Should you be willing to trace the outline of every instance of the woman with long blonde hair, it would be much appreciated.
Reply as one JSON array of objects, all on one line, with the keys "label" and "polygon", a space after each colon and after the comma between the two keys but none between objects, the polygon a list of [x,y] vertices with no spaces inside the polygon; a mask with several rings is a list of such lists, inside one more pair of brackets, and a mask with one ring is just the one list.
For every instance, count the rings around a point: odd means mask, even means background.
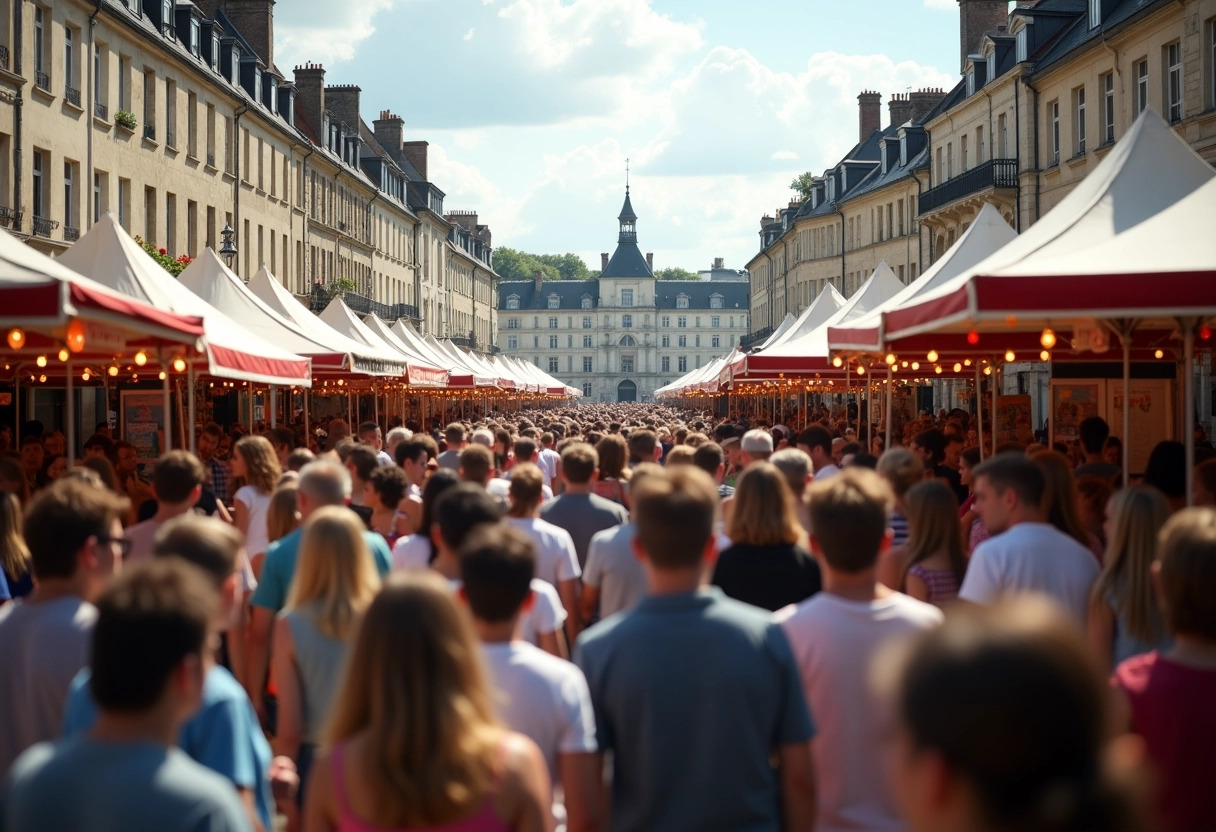
[{"label": "woman with long blonde hair", "polygon": [[1157,489],[1146,486],[1122,489],[1112,496],[1106,507],[1106,531],[1108,542],[1103,570],[1091,593],[1088,631],[1090,643],[1096,657],[1108,670],[1129,657],[1169,645],[1169,640],[1151,576],[1152,564],[1157,554],[1159,532],[1169,517],[1169,503]]},{"label": "woman with long blonde hair", "polygon": [[773,464],[765,462],[748,466],[738,480],[726,533],[732,545],[721,552],[715,566],[712,582],[728,596],[740,601],[773,611],[804,600],[819,591],[821,584],[820,567],[806,549],[806,534],[798,520],[792,492],[783,473]]},{"label": "woman with long blonde hair", "polygon": [[1103,558],[1103,550],[1097,537],[1085,531],[1077,509],[1076,489],[1072,464],[1066,456],[1054,450],[1040,450],[1030,457],[1043,473],[1046,487],[1043,498],[1043,506],[1047,522],[1063,533],[1073,538],[1092,551],[1100,563]]},{"label": "woman with long blonde hair", "polygon": [[460,830],[464,832],[532,832],[552,829],[551,796],[546,764],[540,751],[528,738],[505,729],[496,721],[478,642],[470,616],[459,607],[446,581],[432,571],[391,575],[362,618],[325,739],[329,747],[314,764],[305,805],[304,827],[307,832],[330,830]]},{"label": "woman with long blonde hair", "polygon": [[277,752],[295,759],[303,780],[320,739],[358,622],[380,587],[379,576],[363,535],[364,527],[355,514],[343,507],[323,507],[312,514],[305,525],[296,569],[285,608],[276,622],[272,646],[272,667],[278,694]]},{"label": "woman with long blonde hair", "polygon": [[7,590],[0,598],[0,606],[7,600],[19,598],[29,594],[33,587],[30,565],[30,554],[23,537],[22,530],[23,519],[20,501],[15,494],[8,492],[0,492],[0,565],[2,572],[3,588]]},{"label": "woman with long blonde hair", "polygon": [[958,514],[957,496],[942,480],[920,482],[907,492],[906,501],[909,535],[899,589],[914,598],[941,607],[957,598],[967,566]]},{"label": "woman with long blonde hair", "polygon": [[233,477],[245,482],[234,494],[235,525],[245,535],[247,551],[251,558],[264,553],[269,545],[267,518],[270,502],[282,472],[274,448],[266,438],[259,436],[246,436],[237,441],[233,447],[231,463]]}]

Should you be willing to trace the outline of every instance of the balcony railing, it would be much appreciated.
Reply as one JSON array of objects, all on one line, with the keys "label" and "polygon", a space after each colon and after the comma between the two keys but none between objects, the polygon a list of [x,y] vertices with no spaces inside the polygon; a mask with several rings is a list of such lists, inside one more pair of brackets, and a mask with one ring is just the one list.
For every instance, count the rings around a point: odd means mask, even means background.
[{"label": "balcony railing", "polygon": [[472,338],[465,336],[449,336],[448,340],[455,345],[459,347],[474,349],[477,347],[477,342]]},{"label": "balcony railing", "polygon": [[108,108],[106,104],[99,102],[95,102],[94,108],[95,116],[103,120],[108,120]]},{"label": "balcony railing", "polygon": [[313,312],[320,313],[334,297],[341,296],[348,307],[357,314],[373,314],[385,321],[391,322],[401,319],[421,321],[417,306],[402,303],[394,304],[384,304],[373,300],[366,296],[352,292],[330,291],[324,285],[314,285],[310,307]]},{"label": "balcony railing", "polygon": [[769,337],[774,331],[773,327],[765,327],[755,333],[740,337],[740,347],[745,351]]},{"label": "balcony railing", "polygon": [[953,178],[923,193],[919,201],[919,209],[922,214],[989,188],[1004,189],[1016,189],[1018,185],[1018,163],[1016,159],[992,159]]},{"label": "balcony railing", "polygon": [[0,68],[8,71],[10,66],[9,53],[9,48],[5,45],[0,45]]},{"label": "balcony railing", "polygon": [[35,74],[35,81],[38,88],[48,92],[50,91],[50,81],[49,74],[38,70]]},{"label": "balcony railing", "polygon": [[51,234],[59,225],[58,221],[36,216],[33,219],[33,231],[35,235],[49,238]]},{"label": "balcony railing", "polygon": [[73,106],[80,107],[81,94],[79,89],[69,86],[65,86],[64,98]]},{"label": "balcony railing", "polygon": [[65,226],[63,230],[63,239],[67,242],[74,242],[78,240],[80,235],[79,229]]}]

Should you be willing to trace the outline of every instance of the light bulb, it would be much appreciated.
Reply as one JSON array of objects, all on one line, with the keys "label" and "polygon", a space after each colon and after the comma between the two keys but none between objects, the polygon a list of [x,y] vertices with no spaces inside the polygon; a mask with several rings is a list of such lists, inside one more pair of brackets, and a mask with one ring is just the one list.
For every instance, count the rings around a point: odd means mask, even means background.
[{"label": "light bulb", "polygon": [[935,364],[934,369],[935,374],[939,374],[939,376],[942,372],[942,369],[940,365],[936,365]]},{"label": "light bulb", "polygon": [[119,369],[117,365],[111,365],[108,369],[108,373],[110,377],[115,377],[119,374]]},{"label": "light bulb", "polygon": [[962,364],[958,362],[956,362],[953,367],[954,372],[957,372],[955,373],[961,372],[962,368]]},{"label": "light bulb", "polygon": [[163,381],[166,380],[167,375],[165,371],[160,371],[158,375],[159,380]]},{"label": "light bulb", "polygon": [[905,360],[901,362],[901,367],[905,369],[909,367],[909,362]]},{"label": "light bulb", "polygon": [[65,347],[60,349],[58,353],[58,357],[61,362],[66,362],[70,355],[69,350]]},{"label": "light bulb", "polygon": [[91,379],[91,375],[90,371],[86,369],[82,373],[82,381],[87,382]]},{"label": "light bulb", "polygon": [[39,382],[41,383],[45,383],[48,377],[44,374],[39,376]]},{"label": "light bulb", "polygon": [[856,371],[859,376],[864,375],[866,371],[865,367],[863,365],[859,365]]},{"label": "light bulb", "polygon": [[888,353],[885,360],[888,365],[894,365],[897,359],[895,355]]},{"label": "light bulb", "polygon": [[980,338],[979,334],[976,330],[972,329],[968,333],[966,337],[967,342],[971,345],[975,345],[979,343]]},{"label": "light bulb", "polygon": [[1015,355],[1012,350],[1008,350],[1005,354],[1004,358],[1007,363],[1012,363],[1015,359]]},{"label": "light bulb", "polygon": [[7,341],[11,349],[18,350],[24,346],[26,337],[23,331],[18,328],[11,329],[7,336]]},{"label": "light bulb", "polygon": [[964,359],[963,364],[968,367],[972,366],[972,360],[968,358],[969,359]]},{"label": "light bulb", "polygon": [[186,363],[184,359],[179,357],[173,360],[172,366],[174,371],[180,373],[186,371]]},{"label": "light bulb", "polygon": [[37,357],[36,362],[37,366],[41,368],[46,366],[48,362],[47,358],[44,354]]},{"label": "light bulb", "polygon": [[927,360],[930,362],[936,362],[939,356],[936,350],[930,350],[927,355]]},{"label": "light bulb", "polygon": [[985,366],[983,372],[985,376],[990,376],[992,372],[992,370],[991,366]]},{"label": "light bulb", "polygon": [[915,371],[919,370],[920,365],[919,362],[912,362],[911,365],[911,369]]},{"label": "light bulb", "polygon": [[71,352],[78,353],[83,350],[85,343],[85,326],[83,322],[78,319],[74,319],[68,326],[66,334],[67,347]]},{"label": "light bulb", "polygon": [[1160,359],[1164,357],[1164,353],[1162,349],[1158,349],[1154,351],[1154,356],[1156,359]]},{"label": "light bulb", "polygon": [[1056,336],[1052,329],[1046,327],[1042,332],[1040,338],[1040,345],[1046,350],[1053,349],[1057,342]]},{"label": "light bulb", "polygon": [[1050,360],[1052,354],[1047,350],[1042,350],[1039,355],[1041,360],[1045,362]]},{"label": "light bulb", "polygon": [[839,368],[843,365],[843,360],[839,356],[833,357],[832,363],[834,367]]},{"label": "light bulb", "polygon": [[148,358],[146,353],[141,350],[135,354],[134,359],[135,364],[142,367],[147,363]]}]

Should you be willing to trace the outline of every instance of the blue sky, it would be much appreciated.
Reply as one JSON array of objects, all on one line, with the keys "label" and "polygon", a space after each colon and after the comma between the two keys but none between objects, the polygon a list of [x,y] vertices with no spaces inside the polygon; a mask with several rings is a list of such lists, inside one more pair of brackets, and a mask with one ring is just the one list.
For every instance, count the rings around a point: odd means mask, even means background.
[{"label": "blue sky", "polygon": [[716,255],[740,269],[757,249],[759,218],[789,201],[788,181],[804,170],[823,171],[857,141],[856,93],[876,88],[886,97],[911,88],[954,85],[958,71],[957,0],[403,0],[286,0],[276,5],[276,63],[285,71],[305,60],[324,63],[329,84],[354,83],[362,88],[362,114],[369,123],[385,108],[405,119],[407,139],[430,141],[430,178],[447,193],[446,208],[476,210],[494,233],[494,243],[540,253],[576,252],[597,268],[601,251],[612,251],[623,190],[625,158],[631,158],[633,204],[639,216],[639,242],[660,267],[706,268]]}]

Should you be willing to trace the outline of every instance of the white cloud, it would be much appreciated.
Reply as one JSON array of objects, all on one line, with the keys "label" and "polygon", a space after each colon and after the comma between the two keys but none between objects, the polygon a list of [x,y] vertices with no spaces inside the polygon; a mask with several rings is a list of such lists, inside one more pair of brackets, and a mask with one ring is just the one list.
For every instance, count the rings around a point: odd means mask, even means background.
[{"label": "white cloud", "polygon": [[470,28],[463,37],[463,40],[467,42],[472,40],[474,38],[475,28]]},{"label": "white cloud", "polygon": [[277,63],[284,72],[289,71],[291,66],[310,61],[330,65],[352,59],[358,46],[375,32],[374,20],[380,13],[392,10],[398,0],[365,0],[353,3],[332,2],[332,0],[293,0],[276,5],[275,24]]},{"label": "white cloud", "polygon": [[776,160],[795,160],[799,158],[797,152],[786,150],[777,150],[769,158]]},{"label": "white cloud", "polygon": [[958,11],[958,0],[923,0],[923,3],[926,8],[943,11]]}]

